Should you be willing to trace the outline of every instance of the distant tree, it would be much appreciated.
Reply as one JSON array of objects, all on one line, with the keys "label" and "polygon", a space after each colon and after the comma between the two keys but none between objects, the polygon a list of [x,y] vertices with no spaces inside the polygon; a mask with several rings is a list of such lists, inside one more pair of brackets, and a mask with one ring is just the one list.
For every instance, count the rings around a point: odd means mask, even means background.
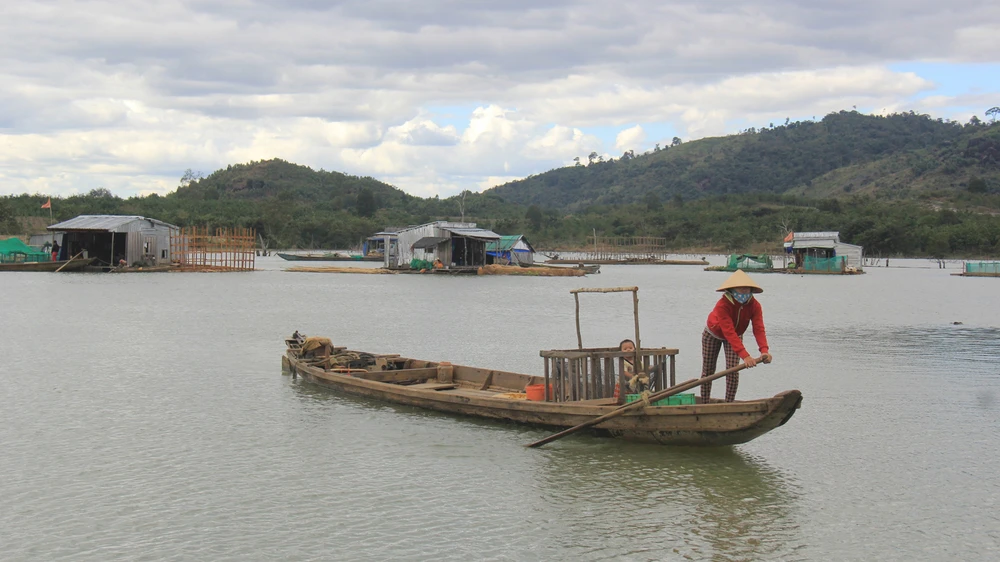
[{"label": "distant tree", "polygon": [[995,123],[1000,115],[1000,107],[994,106],[985,112],[986,116],[991,119],[991,123]]},{"label": "distant tree", "polygon": [[377,204],[373,193],[370,188],[364,187],[358,192],[357,199],[357,212],[358,216],[369,218],[373,216],[377,210]]},{"label": "distant tree", "polygon": [[97,198],[115,198],[111,191],[103,187],[100,188],[92,189],[87,195],[88,197]]},{"label": "distant tree", "polygon": [[942,230],[938,230],[930,234],[928,238],[925,250],[931,257],[938,258],[943,258],[951,251],[948,232]]},{"label": "distant tree", "polygon": [[588,155],[589,164],[587,165],[593,164],[595,160],[600,156],[598,154],[595,150]]},{"label": "distant tree", "polygon": [[19,223],[16,218],[14,209],[7,199],[3,198],[0,198],[0,233],[11,234],[20,234],[21,228]]},{"label": "distant tree", "polygon": [[656,212],[662,210],[662,205],[659,196],[653,192],[648,192],[644,198],[644,202],[648,210]]},{"label": "distant tree", "polygon": [[682,144],[682,140],[680,138],[675,136],[672,140],[671,145],[672,146],[677,146],[681,144]]},{"label": "distant tree", "polygon": [[536,205],[531,205],[526,212],[526,218],[530,223],[535,230],[537,230],[541,228],[543,218],[543,214],[540,208]]},{"label": "distant tree", "polygon": [[978,126],[982,124],[982,122],[977,116],[973,115],[970,119],[968,124],[971,126]]},{"label": "distant tree", "polygon": [[203,179],[203,175],[201,171],[194,171],[190,169],[186,169],[180,180],[180,186],[187,186],[191,183]]},{"label": "distant tree", "polygon": [[581,166],[580,157],[576,156],[573,160],[575,162],[575,166]]},{"label": "distant tree", "polygon": [[978,177],[972,177],[969,181],[967,189],[969,193],[985,193],[988,191],[988,187],[986,183],[982,178]]},{"label": "distant tree", "polygon": [[470,190],[463,190],[460,195],[458,201],[461,217],[461,221],[464,222],[465,220],[465,215],[466,209],[465,204],[465,200],[468,195],[472,193]]},{"label": "distant tree", "polygon": [[660,143],[656,143],[654,148],[654,152],[659,152],[661,149]]}]

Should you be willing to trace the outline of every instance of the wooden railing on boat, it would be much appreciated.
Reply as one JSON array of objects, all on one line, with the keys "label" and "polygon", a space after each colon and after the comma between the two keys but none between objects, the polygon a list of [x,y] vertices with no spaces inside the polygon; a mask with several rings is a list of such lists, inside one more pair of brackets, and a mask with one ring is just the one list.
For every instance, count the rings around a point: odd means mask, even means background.
[{"label": "wooden railing on boat", "polygon": [[676,384],[675,358],[679,350],[667,348],[641,348],[638,353],[621,351],[617,348],[584,348],[569,350],[548,350],[539,352],[544,361],[545,401],[556,402],[613,398],[616,384],[620,385],[618,404],[625,403],[628,385],[624,375],[625,360],[639,356],[639,365],[633,370],[637,373],[646,373],[650,380],[650,390],[660,390]]}]

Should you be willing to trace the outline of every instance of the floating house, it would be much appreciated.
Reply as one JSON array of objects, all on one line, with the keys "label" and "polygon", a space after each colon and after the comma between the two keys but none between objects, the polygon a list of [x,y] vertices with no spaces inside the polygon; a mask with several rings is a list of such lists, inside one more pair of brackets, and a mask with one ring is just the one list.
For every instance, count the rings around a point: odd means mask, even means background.
[{"label": "floating house", "polygon": [[396,232],[396,242],[394,250],[390,244],[384,255],[384,267],[392,269],[403,269],[410,268],[416,264],[416,269],[421,269],[439,258],[446,268],[475,268],[493,263],[493,257],[488,255],[486,247],[489,242],[499,240],[501,236],[489,230],[478,228],[475,223],[439,221],[422,225],[407,227]]},{"label": "floating house", "polygon": [[494,263],[529,266],[533,265],[533,261],[534,249],[523,235],[501,235],[499,240],[487,242],[486,251],[488,255],[494,258]]},{"label": "floating house", "polygon": [[96,258],[96,264],[103,266],[117,266],[123,259],[128,266],[137,264],[148,265],[171,264],[171,236],[176,236],[179,231],[178,227],[158,220],[137,216],[105,215],[82,215],[66,221],[49,226],[47,230],[61,236],[62,242],[58,260],[64,260],[80,254],[84,257]]},{"label": "floating house", "polygon": [[386,230],[378,232],[366,239],[362,248],[362,256],[384,256],[387,248],[395,246],[397,242],[397,229],[386,229]]},{"label": "floating house", "polygon": [[790,269],[803,272],[832,273],[853,273],[862,271],[862,258],[863,252],[861,246],[844,243],[840,241],[839,232],[831,231],[827,232],[799,232],[791,233],[785,238],[784,245],[786,254],[792,261],[794,268],[789,265]]}]

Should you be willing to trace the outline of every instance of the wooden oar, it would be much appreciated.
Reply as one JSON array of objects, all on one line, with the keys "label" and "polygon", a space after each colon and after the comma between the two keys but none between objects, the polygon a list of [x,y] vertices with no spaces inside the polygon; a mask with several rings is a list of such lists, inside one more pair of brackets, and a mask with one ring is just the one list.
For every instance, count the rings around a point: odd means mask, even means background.
[{"label": "wooden oar", "polygon": [[[637,401],[622,406],[608,413],[540,440],[527,445],[530,448],[538,447],[576,432],[583,429],[597,425],[607,420],[631,411],[645,407],[646,401]],[[677,385],[662,390],[649,395],[648,399],[650,403],[679,393],[694,387],[700,386],[705,383],[727,375],[733,374],[747,367],[745,363],[736,367],[715,373],[711,375],[686,381]],[[763,357],[757,359],[758,363],[762,362]]]},{"label": "wooden oar", "polygon": [[55,272],[59,272],[67,265],[77,257],[81,256],[83,252],[82,251],[69,259],[71,260],[67,260],[67,262],[60,266]]}]

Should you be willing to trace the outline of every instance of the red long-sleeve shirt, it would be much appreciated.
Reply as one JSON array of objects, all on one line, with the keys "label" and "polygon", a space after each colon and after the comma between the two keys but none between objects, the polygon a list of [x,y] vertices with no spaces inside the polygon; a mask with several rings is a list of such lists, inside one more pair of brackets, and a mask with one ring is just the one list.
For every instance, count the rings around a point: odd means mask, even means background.
[{"label": "red long-sleeve shirt", "polygon": [[743,360],[751,356],[740,339],[752,321],[753,327],[753,333],[761,353],[768,353],[769,347],[767,342],[761,304],[754,297],[747,303],[742,305],[736,302],[728,293],[720,299],[708,317],[707,326],[710,332],[719,339],[725,339]]}]

